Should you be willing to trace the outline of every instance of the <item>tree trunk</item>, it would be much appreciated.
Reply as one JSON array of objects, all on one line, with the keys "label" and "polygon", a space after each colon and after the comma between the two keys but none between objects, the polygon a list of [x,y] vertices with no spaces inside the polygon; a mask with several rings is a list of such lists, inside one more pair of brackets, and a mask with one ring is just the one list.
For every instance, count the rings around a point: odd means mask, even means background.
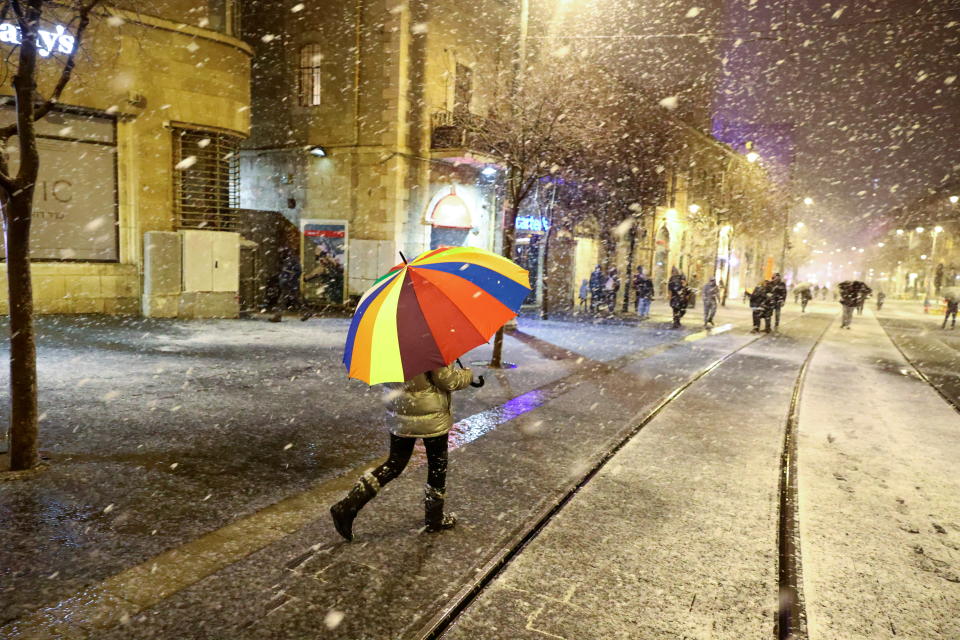
[{"label": "tree trunk", "polygon": [[[504,213],[504,219],[502,255],[511,260],[513,259],[516,232],[515,227],[516,218],[518,214],[519,204],[511,192],[511,201]],[[499,368],[503,367],[502,356],[504,329],[501,327],[495,335],[493,347],[493,351],[490,364],[490,368]]]},{"label": "tree trunk", "polygon": [[9,302],[10,330],[10,379],[11,404],[10,427],[10,470],[26,470],[36,465],[38,460],[38,427],[36,357],[31,270],[29,255],[29,240],[33,195],[32,186],[11,197],[7,203],[5,232]]},{"label": "tree trunk", "polygon": [[630,229],[630,233],[629,252],[627,258],[626,272],[623,277],[624,291],[624,296],[622,309],[623,313],[627,313],[629,309],[629,301],[630,291],[633,285],[634,267],[633,260],[636,249],[637,231],[637,227],[640,223],[640,219],[634,217],[633,223]]}]

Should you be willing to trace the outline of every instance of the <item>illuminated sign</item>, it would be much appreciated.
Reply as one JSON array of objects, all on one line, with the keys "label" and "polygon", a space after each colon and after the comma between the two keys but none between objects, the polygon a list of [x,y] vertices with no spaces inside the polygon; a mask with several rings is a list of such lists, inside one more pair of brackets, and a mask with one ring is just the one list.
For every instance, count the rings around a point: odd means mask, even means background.
[{"label": "illuminated sign", "polygon": [[548,219],[534,216],[517,216],[515,226],[517,230],[522,230],[541,233],[550,229],[550,223]]},{"label": "illuminated sign", "polygon": [[[47,57],[55,50],[60,53],[69,54],[73,52],[75,44],[75,37],[66,32],[66,28],[60,25],[54,25],[54,31],[39,30],[38,52],[43,57]],[[0,23],[0,42],[16,45],[20,45],[22,41],[21,31],[17,25],[11,22]]]}]

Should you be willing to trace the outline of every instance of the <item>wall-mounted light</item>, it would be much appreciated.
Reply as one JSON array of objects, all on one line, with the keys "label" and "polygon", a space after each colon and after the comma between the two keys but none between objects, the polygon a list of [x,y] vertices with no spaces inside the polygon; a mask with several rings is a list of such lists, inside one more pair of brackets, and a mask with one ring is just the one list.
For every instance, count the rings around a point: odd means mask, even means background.
[{"label": "wall-mounted light", "polygon": [[803,199],[803,203],[808,206],[813,204],[814,202],[812,198],[810,197],[806,197]]},{"label": "wall-mounted light", "polygon": [[956,204],[960,200],[960,196],[955,195],[951,195],[950,197],[949,195],[949,200],[952,204]]},{"label": "wall-mounted light", "polygon": [[919,226],[915,228],[916,233],[921,234],[924,232],[924,227],[920,226]]},{"label": "wall-mounted light", "polygon": [[902,229],[897,229],[896,231],[896,235],[901,236],[904,234],[904,230]]},{"label": "wall-mounted light", "polygon": [[497,175],[497,171],[496,167],[490,166],[486,166],[481,170],[481,174],[486,177],[493,177]]},{"label": "wall-mounted light", "polygon": [[753,151],[751,151],[745,155],[748,162],[753,163],[754,163],[760,158],[759,154]]},{"label": "wall-mounted light", "polygon": [[934,232],[939,234],[940,233],[943,231],[943,227],[938,225],[934,228]]},{"label": "wall-mounted light", "polygon": [[319,145],[309,146],[308,150],[309,154],[315,157],[325,157],[328,155],[326,149]]},{"label": "wall-mounted light", "polygon": [[699,212],[701,208],[700,205],[696,204],[690,204],[688,207],[689,212],[695,214]]}]

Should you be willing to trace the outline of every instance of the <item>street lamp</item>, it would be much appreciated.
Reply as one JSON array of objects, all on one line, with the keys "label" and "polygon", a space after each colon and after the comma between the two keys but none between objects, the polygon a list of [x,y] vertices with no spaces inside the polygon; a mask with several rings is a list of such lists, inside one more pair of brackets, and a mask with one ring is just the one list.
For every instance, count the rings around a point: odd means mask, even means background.
[{"label": "street lamp", "polygon": [[950,197],[949,195],[949,201],[953,204],[957,204],[960,199],[960,196],[955,195],[951,195]]},{"label": "street lamp", "polygon": [[924,227],[920,226],[919,226],[915,228],[916,233],[921,234],[925,231]]},{"label": "street lamp", "polygon": [[753,163],[754,163],[760,158],[759,154],[753,151],[751,151],[746,154],[746,158],[748,162]]},{"label": "street lamp", "polygon": [[814,202],[812,198],[810,197],[806,197],[803,199],[803,203],[808,206],[812,205]]}]

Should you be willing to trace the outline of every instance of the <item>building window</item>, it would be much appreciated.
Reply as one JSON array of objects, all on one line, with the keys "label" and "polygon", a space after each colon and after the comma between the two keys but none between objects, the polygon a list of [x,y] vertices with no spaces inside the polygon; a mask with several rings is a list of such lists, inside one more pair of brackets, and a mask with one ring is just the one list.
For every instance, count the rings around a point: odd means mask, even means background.
[{"label": "building window", "polygon": [[236,226],[239,185],[239,137],[221,133],[189,129],[173,128],[174,206],[178,228],[221,230],[233,230]]},{"label": "building window", "polygon": [[307,44],[300,49],[299,76],[299,105],[304,106],[320,106],[321,92],[321,48],[319,44]]}]

